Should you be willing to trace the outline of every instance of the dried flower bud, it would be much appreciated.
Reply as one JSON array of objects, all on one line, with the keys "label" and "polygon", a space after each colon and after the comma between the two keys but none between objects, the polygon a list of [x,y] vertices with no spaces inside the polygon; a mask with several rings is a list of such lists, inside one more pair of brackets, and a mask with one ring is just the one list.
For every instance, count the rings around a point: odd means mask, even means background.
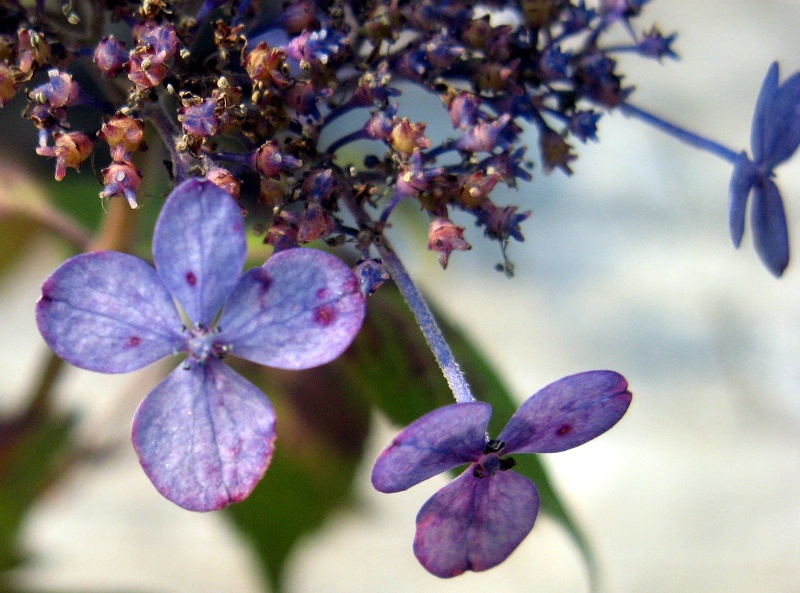
[{"label": "dried flower bud", "polygon": [[565,141],[563,137],[553,130],[548,128],[540,136],[540,146],[543,162],[544,170],[549,173],[556,168],[560,168],[565,173],[569,175],[573,172],[569,167],[569,163],[577,158],[571,151],[570,145]]},{"label": "dried flower bud", "polygon": [[165,63],[167,57],[163,54],[156,54],[152,49],[145,47],[138,47],[131,52],[129,65],[128,78],[139,87],[143,89],[148,89],[153,88],[161,84],[168,72],[167,66]]},{"label": "dried flower bud", "polygon": [[280,215],[274,218],[265,238],[265,243],[272,245],[274,248],[274,252],[277,252],[298,246],[298,231],[296,226],[289,219],[295,216],[284,210]]},{"label": "dried flower bud", "polygon": [[331,234],[335,228],[335,220],[318,204],[313,202],[308,204],[298,222],[297,239],[298,243],[303,244],[319,239],[323,239]]},{"label": "dried flower bud", "polygon": [[499,145],[504,148],[501,135],[512,118],[507,112],[497,119],[491,122],[487,121],[481,122],[469,129],[466,134],[459,139],[456,143],[456,147],[460,150],[467,152],[493,152],[495,148]]},{"label": "dried flower bud", "polygon": [[231,172],[226,169],[217,167],[209,170],[206,175],[206,179],[224,190],[234,197],[238,201],[240,197],[240,193],[241,183]]},{"label": "dried flower bud", "polygon": [[460,202],[464,208],[471,209],[478,208],[486,199],[500,179],[500,175],[496,173],[487,175],[482,171],[477,171],[464,178],[458,196]]},{"label": "dried flower bud", "polygon": [[423,123],[411,123],[408,118],[402,118],[399,122],[394,125],[389,137],[389,142],[392,147],[399,152],[408,155],[412,154],[415,149],[425,149],[430,147],[430,140],[424,136],[426,125]]},{"label": "dried flower bud", "polygon": [[291,82],[291,68],[286,62],[286,53],[282,49],[272,48],[265,42],[261,42],[244,58],[243,66],[253,82],[260,82],[273,85],[278,88],[286,88]]},{"label": "dried flower bud", "polygon": [[20,86],[17,80],[16,74],[6,62],[0,60],[0,107],[2,107],[16,96]]},{"label": "dried flower bud", "polygon": [[137,149],[144,148],[144,122],[129,115],[118,113],[102,126],[98,136],[109,144],[113,161],[122,161],[127,160],[129,154]]},{"label": "dried flower bud", "polygon": [[95,64],[105,75],[112,78],[117,76],[129,61],[128,53],[125,51],[123,42],[116,40],[112,35],[101,39],[98,43],[93,56],[93,60]]},{"label": "dried flower bud", "polygon": [[471,249],[471,245],[463,238],[464,227],[457,226],[446,218],[438,217],[431,221],[428,234],[429,238],[428,248],[439,253],[439,262],[443,269],[447,267],[448,257],[453,250],[467,250]]},{"label": "dried flower bud", "polygon": [[264,176],[277,179],[283,171],[288,171],[296,168],[302,166],[302,161],[290,155],[281,154],[277,141],[267,141],[256,152],[254,156],[255,163],[254,168],[260,172]]},{"label": "dried flower bud", "polygon": [[177,34],[173,25],[168,23],[160,24],[149,21],[138,25],[133,29],[132,33],[138,49],[146,49],[154,55],[159,56],[160,60],[163,62],[173,57],[177,52],[179,41]]},{"label": "dried flower bud", "polygon": [[139,208],[136,196],[136,192],[141,182],[142,174],[133,164],[127,161],[115,162],[102,171],[104,182],[104,188],[100,193],[100,198],[109,198],[116,195],[121,195],[126,198],[131,208],[134,209]]},{"label": "dried flower bud", "polygon": [[48,63],[50,55],[50,48],[44,36],[36,31],[31,29],[23,28],[18,31],[17,34],[19,44],[17,54],[17,67],[20,73],[24,75],[21,79],[29,80],[37,68]]},{"label": "dried flower bud", "polygon": [[54,135],[54,147],[41,146],[36,149],[37,154],[56,158],[56,163],[55,180],[60,181],[65,177],[67,168],[70,167],[79,170],[81,163],[92,153],[94,146],[94,142],[87,134],[80,132],[71,132],[67,133],[59,132]]}]

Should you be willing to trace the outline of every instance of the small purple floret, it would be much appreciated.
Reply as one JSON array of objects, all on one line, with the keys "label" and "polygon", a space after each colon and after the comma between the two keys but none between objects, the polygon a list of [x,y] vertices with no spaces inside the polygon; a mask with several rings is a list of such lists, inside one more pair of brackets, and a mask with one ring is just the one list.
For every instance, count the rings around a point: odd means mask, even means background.
[{"label": "small purple floret", "polygon": [[471,464],[457,479],[434,494],[419,511],[414,546],[415,556],[430,573],[443,578],[456,576],[468,570],[480,571],[495,567],[511,554],[532,529],[539,507],[539,496],[535,485],[528,479],[509,470],[516,464],[510,454],[557,452],[578,446],[598,436],[616,424],[626,411],[632,398],[625,378],[613,371],[592,371],[565,377],[549,385],[529,398],[512,417],[497,439],[489,440],[486,432],[491,412],[490,404],[475,402],[448,405],[428,413],[404,429],[380,455],[372,470],[372,484],[380,492],[396,492],[404,490],[433,476],[466,463]]},{"label": "small purple floret", "polygon": [[[350,344],[364,321],[364,298],[354,274],[340,259],[313,249],[288,249],[272,257],[262,266],[241,274],[246,255],[244,224],[238,203],[226,192],[208,181],[193,179],[180,184],[168,197],[157,222],[153,242],[155,269],[137,257],[115,252],[84,253],[65,262],[44,282],[36,318],[43,338],[58,355],[75,366],[100,372],[119,373],[136,370],[169,355],[184,352],[187,359],[147,395],[136,412],[132,433],[133,443],[147,476],[165,497],[189,510],[210,511],[243,500],[253,490],[271,461],[275,436],[275,413],[265,394],[222,362],[228,354],[287,370],[314,367],[338,357]],[[178,301],[192,324],[186,327],[174,303]]]}]

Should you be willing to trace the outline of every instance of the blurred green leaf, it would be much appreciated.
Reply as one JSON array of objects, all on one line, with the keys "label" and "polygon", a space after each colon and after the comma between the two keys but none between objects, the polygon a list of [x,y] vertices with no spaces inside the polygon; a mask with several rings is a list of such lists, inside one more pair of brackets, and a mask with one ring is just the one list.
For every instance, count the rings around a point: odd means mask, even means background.
[{"label": "blurred green leaf", "polygon": [[73,418],[62,416],[44,416],[40,414],[29,414],[10,420],[0,421],[0,571],[16,566],[23,558],[18,541],[18,531],[26,512],[56,476],[65,447],[70,441]]},{"label": "blurred green leaf", "polygon": [[355,504],[352,494],[353,478],[363,452],[364,443],[368,433],[370,416],[368,406],[358,398],[352,385],[335,364],[300,372],[281,371],[236,363],[237,369],[268,393],[276,409],[278,438],[273,460],[262,481],[247,500],[226,510],[236,526],[250,540],[274,591],[281,591],[285,562],[302,537],[322,527],[333,512],[345,505]]},{"label": "blurred green leaf", "polygon": [[[370,299],[368,320],[354,344],[336,363],[343,367],[362,395],[374,403],[396,424],[403,426],[437,407],[453,403],[453,396],[410,311],[397,290],[392,286],[384,286]],[[476,394],[494,407],[489,429],[490,435],[497,435],[519,406],[487,360],[473,344],[438,312],[434,311],[453,352]],[[538,456],[534,455],[518,455],[515,471],[526,476],[536,484],[541,498],[542,510],[562,525],[577,544],[587,565],[592,583],[596,583],[596,565],[590,545],[562,502]]]}]

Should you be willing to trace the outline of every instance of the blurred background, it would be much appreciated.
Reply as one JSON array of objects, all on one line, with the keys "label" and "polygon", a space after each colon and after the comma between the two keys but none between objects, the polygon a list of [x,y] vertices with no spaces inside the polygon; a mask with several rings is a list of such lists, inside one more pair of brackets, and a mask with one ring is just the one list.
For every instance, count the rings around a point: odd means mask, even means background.
[{"label": "blurred background", "polygon": [[[635,401],[622,422],[602,438],[572,451],[545,457],[554,482],[597,553],[603,590],[616,593],[754,592],[779,593],[800,590],[800,262],[796,258],[779,281],[760,265],[747,235],[740,250],[733,249],[727,231],[727,186],[732,166],[616,113],[600,120],[600,142],[579,147],[573,177],[534,171],[535,180],[499,201],[534,209],[523,230],[527,241],[510,245],[517,276],[510,280],[494,270],[500,251],[472,226],[465,233],[474,250],[452,255],[446,272],[424,247],[426,225],[413,210],[390,234],[410,271],[439,307],[485,351],[520,401],[554,379],[583,370],[609,368],[626,375]],[[220,514],[199,515],[182,510],[161,498],[141,471],[132,448],[124,445],[50,492],[28,518],[23,532],[31,561],[17,573],[21,584],[44,590],[253,593],[266,590],[248,548]],[[638,87],[630,102],[738,149],[749,148],[749,128],[756,97],[770,62],[780,60],[782,79],[800,69],[797,39],[800,3],[794,0],[652,0],[636,23],[641,30],[656,22],[666,34],[677,30],[679,62],[620,58],[627,83]],[[402,494],[380,495],[369,487],[369,463],[357,476],[359,506],[338,513],[325,530],[308,538],[289,561],[286,590],[291,593],[503,591],[582,592],[589,588],[584,562],[567,533],[545,516],[508,562],[488,572],[441,581],[423,571],[410,551],[417,508],[446,481],[433,479]],[[36,331],[33,308],[41,282],[65,256],[56,242],[39,241],[0,282],[0,366],[4,395],[0,410],[11,411],[30,384],[46,348]],[[102,375],[70,369],[59,384],[59,406],[81,410],[82,433],[89,443],[124,442],[137,401],[164,375],[162,366],[123,376]],[[777,169],[795,251],[800,250],[800,161]],[[370,461],[397,430],[384,421],[370,439]],[[21,191],[31,183],[23,174],[3,173],[5,191]],[[4,167],[17,159],[7,144],[3,151]]]}]

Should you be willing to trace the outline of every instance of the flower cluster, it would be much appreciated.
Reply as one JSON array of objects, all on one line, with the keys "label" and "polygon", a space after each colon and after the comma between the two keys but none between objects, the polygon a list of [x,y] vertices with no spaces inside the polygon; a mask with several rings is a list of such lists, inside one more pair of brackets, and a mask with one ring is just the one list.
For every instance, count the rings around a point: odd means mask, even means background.
[{"label": "flower cluster", "polygon": [[[490,194],[497,185],[531,180],[522,134],[526,126],[538,132],[542,170],[570,172],[575,156],[569,139],[596,140],[601,111],[619,106],[632,90],[624,86],[613,54],[632,51],[648,58],[673,57],[674,35],[664,36],[655,27],[638,35],[630,23],[641,13],[643,2],[603,0],[589,7],[586,2],[529,2],[493,1],[480,5],[462,0],[404,0],[357,2],[302,0],[259,10],[251,4],[206,0],[197,13],[187,13],[185,4],[148,0],[137,6],[115,2],[91,11],[94,21],[84,23],[77,11],[56,15],[39,6],[30,10],[14,3],[0,41],[0,105],[11,99],[39,71],[47,71],[49,80],[29,91],[28,117],[40,130],[39,154],[56,158],[56,179],[89,158],[99,139],[110,145],[111,163],[103,171],[102,197],[123,196],[135,207],[142,174],[134,157],[143,148],[143,126],[153,125],[171,153],[171,174],[179,182],[195,170],[213,180],[222,178],[238,192],[242,182],[255,179],[257,190],[244,198],[265,203],[264,239],[280,250],[323,238],[333,244],[354,243],[368,260],[370,243],[383,232],[398,201],[411,198],[431,217],[430,245],[444,267],[452,251],[470,248],[469,231],[450,222],[453,209],[469,213],[488,238],[500,242],[507,274],[513,269],[505,254],[509,239],[523,240],[520,227],[531,211],[494,203]],[[436,142],[426,135],[426,122],[399,116],[409,86],[415,86],[441,100],[441,118],[452,122],[452,133]],[[105,117],[98,130],[72,130],[68,110],[77,104],[97,108]],[[632,34],[631,44],[603,45],[603,33],[619,22]],[[356,129],[342,129],[344,113],[363,112]],[[363,210],[376,224],[359,215],[355,224],[342,211]],[[72,71],[97,80],[78,84]],[[357,152],[347,146],[358,140],[370,140]]]}]

